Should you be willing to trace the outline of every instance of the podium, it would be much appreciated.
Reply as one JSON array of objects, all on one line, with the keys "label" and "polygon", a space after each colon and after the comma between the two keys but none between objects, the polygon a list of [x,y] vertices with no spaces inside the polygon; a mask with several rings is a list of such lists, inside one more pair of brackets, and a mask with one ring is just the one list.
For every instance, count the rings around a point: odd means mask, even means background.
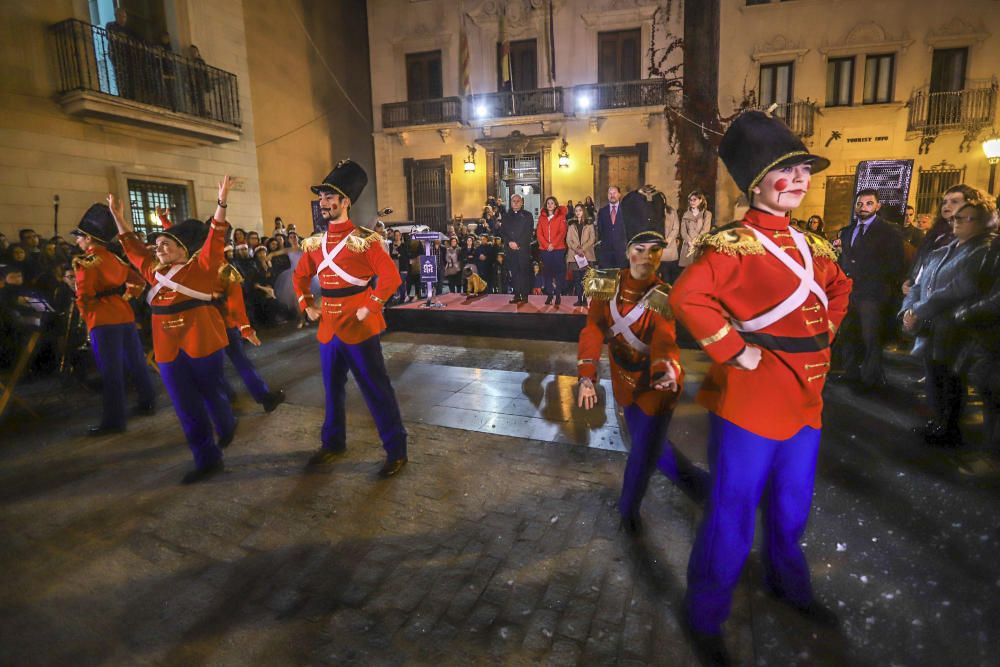
[{"label": "podium", "polygon": [[419,257],[420,279],[425,285],[427,296],[421,308],[442,308],[446,305],[434,299],[434,288],[438,280],[438,256],[432,253],[432,245],[435,240],[444,240],[444,235],[439,232],[428,231],[411,233],[411,239],[421,242],[424,248],[424,254]]}]

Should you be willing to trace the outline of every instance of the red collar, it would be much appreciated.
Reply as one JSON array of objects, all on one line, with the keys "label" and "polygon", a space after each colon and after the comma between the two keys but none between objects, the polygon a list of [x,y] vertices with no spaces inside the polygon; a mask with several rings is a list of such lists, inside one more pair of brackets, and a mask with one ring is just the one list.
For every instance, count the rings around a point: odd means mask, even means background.
[{"label": "red collar", "polygon": [[353,223],[349,220],[339,223],[330,223],[328,226],[328,231],[332,234],[339,234],[351,231],[354,227]]},{"label": "red collar", "polygon": [[757,227],[773,231],[782,231],[788,228],[790,219],[787,215],[777,216],[751,207],[746,213],[743,220],[744,223],[749,223]]}]

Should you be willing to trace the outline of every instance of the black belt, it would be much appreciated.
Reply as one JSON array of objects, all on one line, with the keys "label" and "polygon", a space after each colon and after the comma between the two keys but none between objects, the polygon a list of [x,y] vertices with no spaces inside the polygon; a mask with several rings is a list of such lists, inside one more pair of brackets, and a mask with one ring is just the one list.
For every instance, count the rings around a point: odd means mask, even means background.
[{"label": "black belt", "polygon": [[829,348],[829,335],[825,333],[810,337],[796,337],[776,336],[764,333],[746,332],[741,332],[743,339],[748,342],[769,350],[793,353],[816,352]]},{"label": "black belt", "polygon": [[321,288],[321,293],[322,297],[335,298],[341,298],[354,295],[365,291],[369,287],[369,283],[362,286],[356,286],[332,289],[328,288]]},{"label": "black belt", "polygon": [[125,282],[117,287],[104,290],[95,293],[93,297],[97,299],[110,296],[122,296],[128,291]]},{"label": "black belt", "polygon": [[168,315],[186,311],[195,308],[203,306],[212,306],[219,307],[224,303],[218,300],[205,301],[193,299],[182,302],[166,305],[154,305],[150,307],[153,315]]},{"label": "black belt", "polygon": [[[640,360],[636,361],[632,361],[621,356],[620,352],[616,349],[617,345],[611,344],[609,348],[610,355],[618,366],[627,371],[632,372],[636,372],[648,370],[650,366],[650,360],[649,356],[634,350],[632,351],[642,356]],[[627,344],[622,343],[621,346],[627,346]]]}]

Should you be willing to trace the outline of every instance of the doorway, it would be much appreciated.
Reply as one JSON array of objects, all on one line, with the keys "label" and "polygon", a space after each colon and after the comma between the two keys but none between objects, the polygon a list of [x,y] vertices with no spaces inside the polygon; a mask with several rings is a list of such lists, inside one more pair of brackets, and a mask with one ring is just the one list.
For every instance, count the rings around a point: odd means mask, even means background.
[{"label": "doorway", "polygon": [[497,188],[498,196],[505,205],[509,206],[510,197],[516,194],[522,195],[524,202],[524,210],[530,212],[536,220],[541,209],[542,197],[542,161],[540,153],[528,153],[530,154],[503,155],[500,160],[500,167]]}]

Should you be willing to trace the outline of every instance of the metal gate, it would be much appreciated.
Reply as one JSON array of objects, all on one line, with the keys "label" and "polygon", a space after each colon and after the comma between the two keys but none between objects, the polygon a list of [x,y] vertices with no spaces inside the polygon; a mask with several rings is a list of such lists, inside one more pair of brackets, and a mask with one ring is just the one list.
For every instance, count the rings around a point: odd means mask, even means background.
[{"label": "metal gate", "polygon": [[431,230],[444,231],[450,216],[450,203],[449,172],[442,160],[407,160],[408,199],[410,218],[414,223],[427,225]]},{"label": "metal gate", "polygon": [[134,231],[141,235],[161,230],[162,226],[155,213],[156,206],[170,210],[171,222],[178,223],[190,217],[188,198],[188,189],[187,185],[151,181],[129,180],[127,182]]},{"label": "metal gate", "polygon": [[918,173],[918,190],[916,200],[916,213],[927,213],[933,215],[937,215],[939,202],[942,195],[947,189],[964,181],[965,173],[965,167],[960,168],[959,168],[944,161],[927,169],[919,168]]},{"label": "metal gate", "polygon": [[913,160],[871,160],[860,162],[857,168],[854,195],[865,189],[874,189],[878,192],[881,205],[880,216],[892,222],[901,223],[904,217],[909,193],[913,164]]}]

